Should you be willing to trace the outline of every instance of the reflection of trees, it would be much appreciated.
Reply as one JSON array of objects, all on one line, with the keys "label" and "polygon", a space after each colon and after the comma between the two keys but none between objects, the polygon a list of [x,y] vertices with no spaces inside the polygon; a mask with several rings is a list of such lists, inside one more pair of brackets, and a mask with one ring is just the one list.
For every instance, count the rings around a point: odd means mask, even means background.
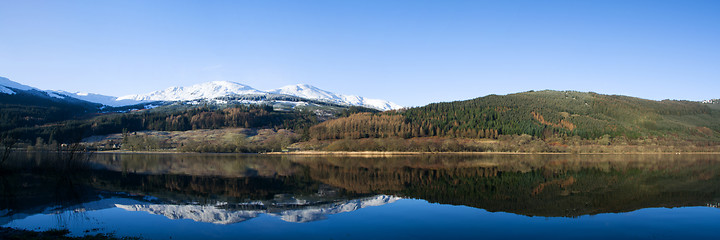
[{"label": "reflection of trees", "polygon": [[207,201],[211,203],[218,201],[240,202],[248,200],[256,200],[271,199],[277,194],[307,194],[316,192],[318,188],[318,183],[301,175],[268,177],[243,177],[233,178],[209,176],[194,176],[170,174],[151,175],[105,171],[96,171],[93,176],[94,180],[92,186],[108,191],[119,191],[153,196],[174,201]]},{"label": "reflection of trees", "polygon": [[[13,214],[24,213],[38,213],[46,211],[50,209],[59,209],[69,206],[78,205],[82,203],[99,199],[97,193],[90,187],[86,184],[87,180],[87,174],[65,175],[57,174],[18,172],[0,176],[0,210],[7,210],[8,215],[0,217],[8,217],[12,218]],[[66,221],[61,218],[57,218],[59,226],[65,226]],[[82,217],[81,212],[74,215]],[[0,218],[0,223],[4,220]]]},{"label": "reflection of trees", "polygon": [[[117,176],[104,177],[110,186],[123,186],[125,190],[172,196],[202,196],[237,200],[250,199],[268,199],[279,193],[307,194],[317,192],[319,182],[345,190],[345,196],[356,194],[393,194],[447,204],[465,205],[491,210],[543,216],[569,216],[634,210],[639,208],[702,205],[720,198],[720,163],[711,155],[486,155],[474,156],[440,155],[381,158],[327,157],[300,157],[266,158],[255,156],[241,158],[221,155],[200,159],[137,159],[121,161],[127,171],[147,172],[151,169],[170,169],[183,174],[126,174],[124,178]],[[208,176],[207,169],[217,169],[222,177]]]},{"label": "reflection of trees", "polygon": [[281,175],[285,176],[292,175],[299,170],[297,164],[287,160],[280,160],[280,157],[243,154],[97,154],[95,161],[99,168],[115,171],[156,175],[159,174],[170,174],[200,176],[213,176],[233,178],[234,177],[241,177],[264,176],[271,177],[277,175]]},{"label": "reflection of trees", "polygon": [[100,154],[93,163],[98,169],[62,180],[35,174],[13,174],[2,177],[2,208],[28,208],[51,204],[47,199],[85,199],[96,199],[89,188],[110,192],[126,192],[132,195],[151,195],[170,202],[233,203],[272,199],[281,196],[318,196],[333,192],[322,201],[329,201],[373,194],[388,194],[423,199],[433,202],[470,206],[490,210],[542,216],[568,216],[627,211],[648,207],[703,206],[720,200],[720,161],[715,160],[716,155],[518,155],[491,155],[469,156],[446,155],[412,156],[385,158],[334,157],[306,157],[298,156],[270,157],[254,155],[180,155],[157,154],[106,155]]},{"label": "reflection of trees", "polygon": [[517,158],[498,161],[494,158],[472,161],[456,161],[452,159],[432,158],[421,159],[403,158],[395,159],[395,164],[379,163],[383,167],[372,167],[379,160],[367,159],[299,160],[307,166],[313,179],[357,193],[375,193],[394,194],[441,203],[464,205],[496,211],[504,211],[529,215],[554,216],[575,216],[586,214],[629,211],[641,208],[652,207],[701,206],[720,197],[720,162],[713,160],[713,156],[699,155],[681,157],[639,155],[635,156],[588,156],[584,159],[570,160],[568,156],[545,156],[540,160]]}]

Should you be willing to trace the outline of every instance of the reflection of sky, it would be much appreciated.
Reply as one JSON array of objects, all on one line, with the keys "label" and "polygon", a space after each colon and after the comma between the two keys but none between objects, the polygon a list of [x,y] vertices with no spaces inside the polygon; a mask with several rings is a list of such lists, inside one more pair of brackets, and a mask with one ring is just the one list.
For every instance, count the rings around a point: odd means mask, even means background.
[{"label": "reflection of sky", "polygon": [[275,216],[264,214],[244,222],[226,225],[198,222],[186,219],[172,220],[160,215],[155,215],[145,212],[126,211],[118,208],[113,208],[80,212],[65,212],[61,214],[38,214],[14,221],[4,226],[31,229],[45,229],[65,226],[75,233],[97,228],[102,232],[116,232],[117,236],[140,236],[151,239],[208,239],[236,239],[240,238],[261,239],[303,238],[328,239],[424,238],[428,239],[459,238],[471,239],[488,238],[534,238],[575,239],[581,238],[610,239],[636,238],[655,239],[720,238],[720,233],[716,230],[720,217],[720,209],[704,207],[664,208],[652,208],[617,214],[603,214],[573,218],[530,217],[502,212],[492,213],[484,210],[461,206],[434,204],[421,200],[402,199],[390,204],[330,215],[325,220],[303,223],[286,222]]}]

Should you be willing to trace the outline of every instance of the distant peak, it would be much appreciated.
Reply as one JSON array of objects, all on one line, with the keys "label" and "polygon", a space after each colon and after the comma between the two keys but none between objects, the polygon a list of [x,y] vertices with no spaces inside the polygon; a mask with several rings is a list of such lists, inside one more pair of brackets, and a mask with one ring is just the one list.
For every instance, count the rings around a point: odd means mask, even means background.
[{"label": "distant peak", "polygon": [[317,87],[307,84],[296,84],[296,86],[304,88],[315,88]]},{"label": "distant peak", "polygon": [[264,94],[264,92],[255,89],[247,85],[228,81],[209,81],[211,82],[206,82],[184,87],[171,87],[162,91],[157,91],[145,94],[120,97],[119,99],[129,99],[143,101],[174,101],[185,100],[210,99],[235,94]]},{"label": "distant peak", "polygon": [[[318,90],[320,89],[316,87],[308,84],[297,84],[293,85],[287,85],[274,90],[278,90],[280,89],[287,90],[292,89],[299,90],[310,89],[314,90]],[[273,91],[273,90],[269,90],[269,91]]]},{"label": "distant peak", "polygon": [[[279,88],[266,91],[261,91],[245,84],[232,81],[219,80],[199,83],[188,86],[175,86],[160,90],[144,94],[129,95],[118,97],[108,96],[85,92],[68,92],[60,90],[47,91],[50,96],[57,97],[68,96],[79,99],[111,106],[124,106],[143,102],[158,101],[185,101],[203,99],[214,99],[219,97],[243,95],[250,95],[255,96],[269,94],[278,94],[291,96],[349,106],[360,106],[382,110],[388,110],[401,108],[401,106],[385,100],[375,99],[369,99],[354,95],[350,95],[340,94],[324,90],[309,84],[304,83],[284,86]],[[7,94],[16,94],[12,89],[29,90],[34,88],[17,83],[0,76],[0,93]]]},{"label": "distant peak", "polygon": [[224,81],[213,81],[207,82],[205,83],[210,83],[220,85],[240,85],[247,86],[247,85],[240,83],[232,81],[226,81],[222,80]]}]

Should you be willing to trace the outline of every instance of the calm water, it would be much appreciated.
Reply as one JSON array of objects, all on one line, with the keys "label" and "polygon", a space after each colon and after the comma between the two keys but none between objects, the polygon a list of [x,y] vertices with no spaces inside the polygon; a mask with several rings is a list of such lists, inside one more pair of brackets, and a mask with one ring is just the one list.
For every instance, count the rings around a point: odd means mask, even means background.
[{"label": "calm water", "polygon": [[681,238],[720,239],[720,155],[498,155],[464,156],[442,155],[380,158],[237,155],[211,154],[96,154],[85,164],[86,170],[63,170],[57,163],[55,155],[17,153],[9,165],[14,171],[0,176],[0,226],[36,230],[69,229],[73,235],[113,233],[117,236],[138,236],[150,239],[282,239],[290,238],[343,239],[533,238],[575,239],[588,238],[676,239]]}]

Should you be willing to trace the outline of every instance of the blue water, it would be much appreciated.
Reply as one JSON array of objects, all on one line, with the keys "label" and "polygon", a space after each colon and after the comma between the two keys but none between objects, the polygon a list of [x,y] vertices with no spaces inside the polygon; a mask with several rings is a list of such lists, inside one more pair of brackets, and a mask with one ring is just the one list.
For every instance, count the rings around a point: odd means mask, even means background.
[{"label": "blue water", "polygon": [[31,230],[68,229],[73,237],[100,233],[149,239],[530,239],[720,239],[720,155],[511,155],[457,156],[431,155],[385,158],[311,157],[283,157],[256,155],[178,154],[97,154],[93,167],[74,174],[60,174],[43,167],[42,161],[52,162],[52,158],[41,158],[24,153],[15,159],[17,171],[0,176],[0,226]]},{"label": "blue water", "polygon": [[301,223],[287,222],[275,216],[264,214],[246,221],[227,225],[199,222],[188,219],[171,220],[164,216],[115,208],[87,211],[66,211],[55,214],[39,214],[12,221],[3,227],[9,227],[36,230],[67,228],[76,236],[91,233],[113,233],[117,236],[137,236],[149,239],[285,239],[289,238],[316,239],[476,239],[484,238],[501,239],[536,238],[577,239],[719,239],[720,209],[707,207],[650,208],[624,213],[609,213],[568,218],[562,217],[532,217],[502,212],[491,212],[470,207],[428,203],[424,200],[402,199],[392,203],[329,215],[323,220]]}]

